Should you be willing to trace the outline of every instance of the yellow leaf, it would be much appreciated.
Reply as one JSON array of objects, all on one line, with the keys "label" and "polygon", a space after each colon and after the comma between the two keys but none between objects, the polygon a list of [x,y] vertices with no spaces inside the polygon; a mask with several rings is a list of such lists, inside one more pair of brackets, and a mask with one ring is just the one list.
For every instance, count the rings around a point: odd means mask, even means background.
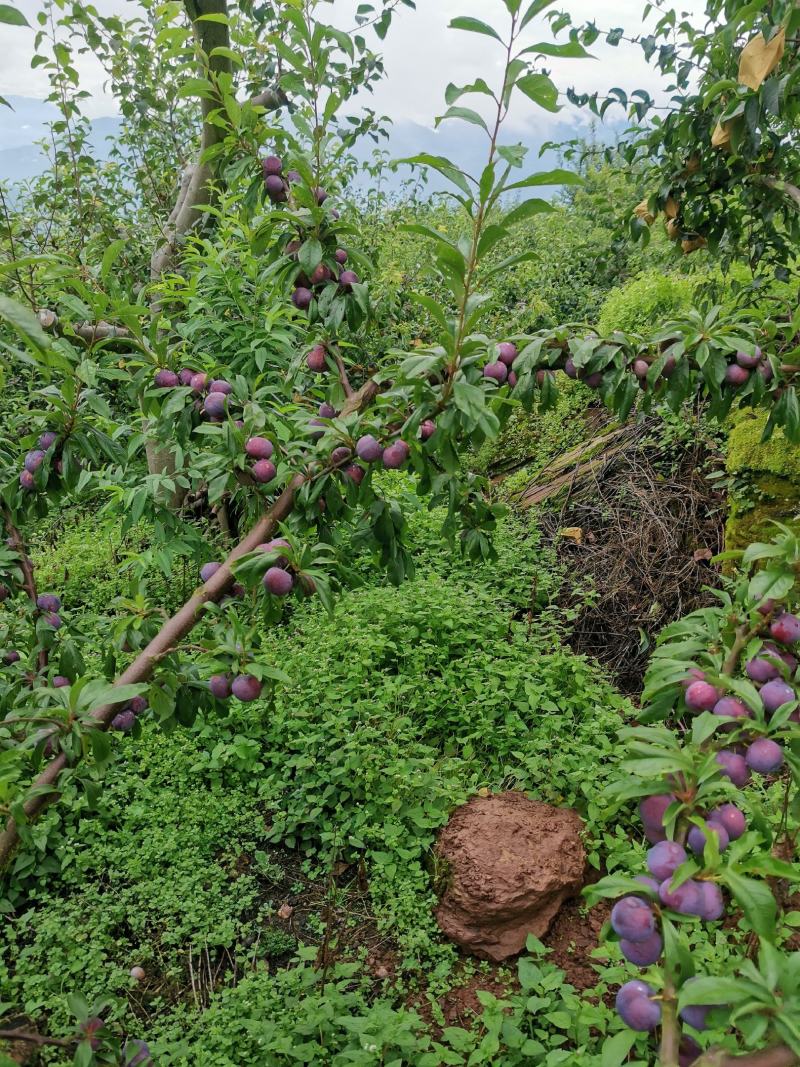
[{"label": "yellow leaf", "polygon": [[779,64],[784,52],[785,42],[785,30],[782,26],[769,42],[765,40],[764,36],[760,33],[749,41],[743,49],[740,58],[738,77],[739,83],[757,91],[763,82]]},{"label": "yellow leaf", "polygon": [[579,545],[583,543],[583,532],[582,528],[576,527],[571,527],[569,528],[564,528],[560,530],[560,536],[564,538],[572,540]]}]

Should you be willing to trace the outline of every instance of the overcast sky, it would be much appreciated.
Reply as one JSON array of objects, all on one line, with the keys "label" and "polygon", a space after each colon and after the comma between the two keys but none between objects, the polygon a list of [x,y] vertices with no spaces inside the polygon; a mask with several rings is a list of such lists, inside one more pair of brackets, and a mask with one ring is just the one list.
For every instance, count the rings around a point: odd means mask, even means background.
[{"label": "overcast sky", "polygon": [[[384,53],[387,76],[368,103],[398,123],[411,122],[432,126],[434,117],[443,111],[443,93],[448,81],[463,84],[480,74],[490,82],[492,73],[498,74],[501,60],[500,47],[487,37],[446,29],[455,15],[474,15],[500,24],[505,13],[501,0],[417,0],[417,12],[403,8],[396,16],[389,34],[383,44],[373,37],[373,45]],[[626,89],[645,88],[657,96],[661,85],[654,71],[645,64],[638,47],[624,44],[614,49],[597,42],[591,49],[597,60],[551,60],[553,78],[562,91],[572,85],[582,91],[605,90],[616,84]],[[0,94],[41,98],[49,91],[46,75],[41,69],[30,69],[34,31],[0,24]],[[567,5],[577,23],[593,18],[600,29],[623,26],[630,35],[641,31],[642,0],[573,0]],[[586,123],[587,117],[568,106],[557,116],[551,116],[522,100],[512,114],[507,127],[509,133],[523,137],[534,133],[546,140],[548,126],[563,122]],[[104,75],[98,64],[89,55],[76,58],[84,88],[91,92],[84,109],[91,118],[116,114],[115,101],[104,91]],[[333,12],[332,20],[343,27],[350,27],[357,0],[337,0],[324,11]],[[101,13],[134,14],[138,6],[136,0],[95,0]],[[526,29],[527,41],[552,40],[547,23],[540,17]],[[14,0],[33,26],[40,0]]]}]

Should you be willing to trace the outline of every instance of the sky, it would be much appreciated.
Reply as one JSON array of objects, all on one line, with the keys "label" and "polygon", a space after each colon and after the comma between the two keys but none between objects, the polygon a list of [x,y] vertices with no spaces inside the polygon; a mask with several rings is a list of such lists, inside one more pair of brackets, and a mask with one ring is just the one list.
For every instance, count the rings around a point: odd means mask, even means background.
[{"label": "sky", "polygon": [[[379,113],[390,115],[397,127],[419,126],[431,130],[436,116],[444,111],[444,90],[449,81],[461,85],[481,75],[490,83],[500,75],[501,46],[487,37],[446,28],[456,15],[472,15],[500,24],[506,13],[501,0],[417,0],[417,12],[401,7],[384,42],[370,42],[384,56],[387,76],[365,102]],[[552,78],[562,91],[571,85],[580,91],[604,91],[616,84],[629,91],[640,87],[659,97],[662,88],[658,75],[646,64],[637,46],[622,43],[617,49],[598,42],[590,49],[596,60],[548,60]],[[49,90],[44,70],[31,68],[34,30],[0,25],[0,95],[42,100]],[[572,128],[579,134],[589,122],[588,114],[566,104],[557,115],[548,114],[522,98],[509,116],[506,128],[507,138],[539,143]],[[594,19],[600,30],[621,26],[631,35],[642,31],[642,0],[566,0],[575,23]],[[103,70],[90,54],[76,57],[83,87],[90,95],[83,107],[91,119],[117,114],[114,99],[105,91]],[[32,108],[29,115],[15,103],[16,116],[3,115],[0,124],[0,151],[31,143],[41,135],[41,117]],[[335,0],[323,10],[341,28],[351,28],[357,0]],[[137,0],[95,0],[101,13],[136,14]],[[548,24],[540,16],[525,30],[525,43],[552,40]],[[39,0],[14,0],[33,26],[42,6]],[[690,0],[685,10],[700,9],[697,0]],[[565,7],[564,0],[557,0],[557,8]],[[611,109],[619,121],[621,110]]]}]

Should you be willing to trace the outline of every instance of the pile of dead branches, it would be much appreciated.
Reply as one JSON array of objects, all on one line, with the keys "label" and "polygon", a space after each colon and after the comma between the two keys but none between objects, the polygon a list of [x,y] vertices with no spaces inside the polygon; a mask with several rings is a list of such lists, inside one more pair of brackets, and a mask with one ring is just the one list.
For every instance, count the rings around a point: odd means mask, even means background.
[{"label": "pile of dead branches", "polygon": [[550,499],[541,517],[541,527],[565,566],[566,579],[559,599],[560,606],[578,611],[568,639],[573,650],[592,656],[609,668],[621,690],[637,695],[655,637],[665,625],[711,599],[703,587],[715,581],[710,558],[722,549],[725,515],[723,494],[706,475],[722,462],[708,442],[699,438],[691,444],[665,444],[658,436],[654,419],[607,432],[598,444],[598,438],[558,460],[520,494],[519,504],[524,506]]}]

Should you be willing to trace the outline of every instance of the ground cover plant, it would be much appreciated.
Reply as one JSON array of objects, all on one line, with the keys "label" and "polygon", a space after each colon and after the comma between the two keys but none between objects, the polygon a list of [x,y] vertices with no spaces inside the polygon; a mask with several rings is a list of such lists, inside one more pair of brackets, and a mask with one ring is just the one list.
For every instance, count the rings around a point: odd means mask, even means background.
[{"label": "ground cover plant", "polygon": [[[457,16],[451,29],[496,40],[500,76],[448,88],[442,121],[465,121],[486,133],[485,165],[474,175],[443,158],[421,153],[398,164],[437,172],[450,187],[444,215],[410,212],[403,231],[417,240],[428,284],[385,297],[346,193],[354,138],[381,134],[374,112],[346,113],[383,70],[365,35],[387,33],[397,4],[363,5],[349,34],[325,22],[323,4],[293,2],[268,10],[216,0],[189,0],[124,19],[50,4],[35,45],[62,113],[52,172],[4,213],[9,294],[0,297],[9,403],[2,421],[3,519],[0,701],[1,909],[12,921],[3,960],[3,1037],[47,1063],[305,1062],[791,1064],[799,1061],[797,953],[790,946],[797,812],[796,539],[788,528],[743,553],[718,602],[668,627],[654,655],[637,718],[614,744],[621,716],[634,714],[594,665],[559,646],[570,617],[556,606],[565,577],[533,524],[511,519],[487,488],[485,449],[525,410],[539,440],[565,377],[578,404],[603,404],[618,420],[696,405],[721,424],[733,408],[762,410],[791,446],[800,438],[795,361],[799,323],[790,288],[756,300],[769,275],[785,283],[794,270],[796,58],[782,46],[798,32],[797,10],[710,5],[704,32],[681,25],[682,47],[665,44],[676,21],[665,14],[642,46],[676,82],[677,108],[660,132],[634,130],[622,151],[647,194],[630,228],[642,240],[659,211],[684,252],[749,262],[735,301],[676,300],[666,322],[632,316],[628,330],[595,328],[599,287],[586,285],[577,322],[563,322],[570,301],[555,285],[547,313],[509,308],[515,273],[537,257],[523,227],[558,210],[537,191],[612,182],[602,171],[536,170],[504,132],[512,98],[552,112],[559,104],[547,57],[584,60],[599,31],[550,12],[548,41],[530,36],[547,4],[499,0],[489,22]],[[473,1025],[448,1025],[439,998],[471,975],[435,933],[430,845],[452,808],[477,791],[514,787],[581,810],[593,866],[601,877],[588,896],[615,902],[594,989],[583,998],[538,941],[479,998]],[[146,161],[131,179],[152,253],[113,234],[113,206],[131,197],[88,158],[73,49],[85,45],[105,64],[127,122],[123,147]],[[111,530],[114,574],[61,579],[47,544],[69,542],[54,513],[70,507],[96,536]],[[641,796],[648,874],[636,881],[644,850],[613,814]],[[151,175],[165,169],[180,178],[168,208]],[[99,915],[96,937],[66,938],[87,911]],[[395,327],[405,302],[423,318],[420,331]],[[764,806],[738,794],[755,775]],[[558,211],[592,214],[577,196]],[[174,862],[144,888],[164,853]],[[652,101],[642,95],[631,111],[644,119]],[[587,249],[568,252],[585,275]],[[486,97],[490,118],[465,105]],[[621,959],[649,971],[633,979]],[[711,223],[702,196],[718,203]]]}]

